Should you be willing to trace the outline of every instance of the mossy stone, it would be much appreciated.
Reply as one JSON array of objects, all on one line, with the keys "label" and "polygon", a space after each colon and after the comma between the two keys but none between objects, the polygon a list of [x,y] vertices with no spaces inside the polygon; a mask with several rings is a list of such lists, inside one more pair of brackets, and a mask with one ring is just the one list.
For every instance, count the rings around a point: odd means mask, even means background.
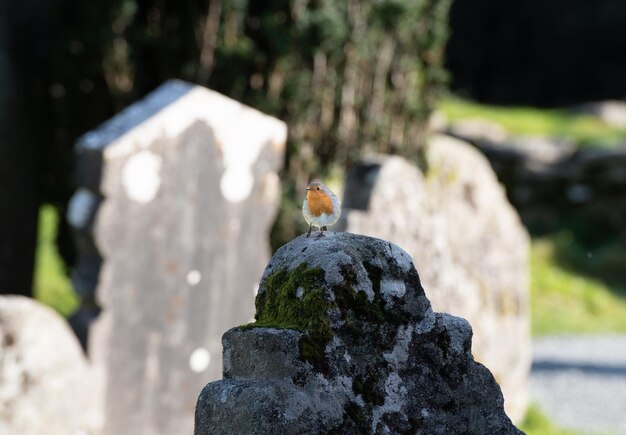
[{"label": "mossy stone", "polygon": [[255,302],[256,306],[255,323],[245,325],[244,328],[266,327],[294,329],[304,331],[308,333],[300,340],[300,351],[301,357],[319,368],[327,344],[332,337],[331,325],[328,316],[328,311],[333,305],[326,296],[323,288],[325,273],[321,268],[308,268],[304,263],[292,270],[283,269],[273,273],[265,281],[263,290],[258,294]]}]

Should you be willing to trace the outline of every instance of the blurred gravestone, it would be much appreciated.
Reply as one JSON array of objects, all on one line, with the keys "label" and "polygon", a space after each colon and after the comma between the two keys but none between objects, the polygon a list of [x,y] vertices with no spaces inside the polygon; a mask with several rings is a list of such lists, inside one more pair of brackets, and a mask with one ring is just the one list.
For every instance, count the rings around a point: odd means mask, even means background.
[{"label": "blurred gravestone", "polygon": [[431,142],[429,149],[429,172],[425,176],[416,167],[400,157],[377,156],[356,166],[347,178],[341,226],[348,231],[379,237],[397,243],[412,256],[434,310],[467,318],[474,330],[473,345],[474,357],[489,368],[502,388],[507,414],[515,421],[520,421],[526,409],[527,387],[531,356],[529,329],[528,284],[527,280],[529,240],[525,230],[505,195],[486,159],[468,144],[445,136],[437,136]]},{"label": "blurred gravestone", "polygon": [[0,434],[5,435],[70,435],[98,433],[101,420],[99,401],[100,397],[88,364],[80,346],[64,319],[51,309],[29,298],[21,296],[0,296]]},{"label": "blurred gravestone", "polygon": [[105,395],[105,433],[177,434],[192,433],[195,398],[207,381],[221,378],[221,335],[229,328],[249,321],[254,313],[253,302],[258,280],[269,257],[268,233],[279,204],[279,180],[276,172],[282,163],[287,127],[279,121],[204,88],[172,80],[78,141],[78,189],[67,216],[76,230],[82,255],[73,280],[78,291],[87,301],[96,286],[96,299],[102,311],[89,333],[88,350],[103,380]]}]

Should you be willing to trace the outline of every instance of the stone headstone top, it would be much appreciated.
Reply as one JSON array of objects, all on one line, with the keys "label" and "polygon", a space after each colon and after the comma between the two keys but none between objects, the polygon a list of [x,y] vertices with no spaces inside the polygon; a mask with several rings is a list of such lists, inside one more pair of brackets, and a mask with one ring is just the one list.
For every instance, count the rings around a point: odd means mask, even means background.
[{"label": "stone headstone top", "polygon": [[172,80],[164,84],[148,95],[139,102],[134,104],[123,110],[112,118],[101,125],[95,130],[89,132],[80,137],[77,142],[76,147],[80,152],[81,149],[90,150],[101,150],[112,145],[118,139],[130,131],[143,122],[147,121],[163,109],[195,88],[193,84],[177,80]]},{"label": "stone headstone top", "polygon": [[[286,125],[281,121],[257,111],[209,89],[177,80],[170,80],[140,101],[130,106],[97,128],[78,139],[76,146],[79,161],[77,173],[78,185],[89,188],[97,193],[101,191],[102,160],[134,155],[152,146],[154,142],[164,137],[179,137],[195,123],[210,125],[226,169],[220,184],[225,196],[233,202],[241,201],[251,194],[252,184],[251,166],[255,162],[266,145],[270,144],[279,154],[283,151],[287,134]],[[144,156],[136,161],[133,167],[144,172],[144,181],[133,191],[137,200],[147,200],[158,181],[150,176],[160,164]]]},{"label": "stone headstone top", "polygon": [[528,295],[528,262],[529,240],[525,229],[498,182],[487,160],[471,145],[446,136],[433,136],[428,152],[429,169],[426,175],[413,164],[402,157],[378,155],[354,165],[347,178],[342,218],[339,228],[396,242],[412,256],[433,309],[466,318],[473,327],[473,352],[476,360],[486,365],[497,379],[504,394],[507,414],[516,421],[523,419],[527,403],[527,386],[531,358]]},{"label": "stone headstone top", "polygon": [[79,188],[72,201],[68,215],[79,239],[80,257],[72,280],[83,298],[83,319],[97,312],[88,302],[102,310],[89,332],[88,350],[103,381],[105,398],[105,434],[138,433],[147,435],[188,433],[192,431],[195,400],[206,379],[218,379],[221,374],[221,336],[227,329],[250,320],[254,314],[253,299],[263,269],[270,255],[269,232],[278,208],[281,187],[277,173],[282,165],[286,134],[286,124],[210,90],[179,81],[170,81],[79,140],[77,147]]},{"label": "stone headstone top", "polygon": [[30,298],[18,296],[0,296],[0,434],[41,435],[98,434],[102,421],[98,387],[80,345],[64,319],[51,309]]},{"label": "stone headstone top", "polygon": [[327,233],[319,238],[298,237],[278,250],[265,270],[256,300],[256,323],[230,330],[223,336],[224,358],[224,380],[207,384],[197,402],[195,434],[286,433],[312,434],[325,433],[482,433],[520,434],[505,414],[500,389],[487,369],[473,360],[471,353],[471,327],[464,319],[433,312],[421,286],[419,277],[408,254],[391,242],[348,233]]},{"label": "stone headstone top", "polygon": [[610,100],[606,101],[599,101],[583,103],[572,107],[571,110],[574,114],[591,116],[595,116],[604,122],[615,128],[624,129],[626,128],[626,102],[619,100]]}]

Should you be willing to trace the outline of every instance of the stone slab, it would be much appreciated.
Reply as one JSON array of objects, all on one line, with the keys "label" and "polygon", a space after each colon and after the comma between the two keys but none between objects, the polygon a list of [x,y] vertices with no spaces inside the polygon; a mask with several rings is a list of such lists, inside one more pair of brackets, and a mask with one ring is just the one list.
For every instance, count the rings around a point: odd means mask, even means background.
[{"label": "stone slab", "polygon": [[278,207],[280,185],[277,173],[282,164],[286,135],[286,124],[210,90],[179,81],[168,82],[78,141],[77,148],[80,157],[79,179],[82,197],[95,196],[99,200],[77,201],[77,207],[91,205],[95,210],[69,210],[76,218],[74,228],[90,235],[94,244],[84,243],[83,255],[93,257],[95,249],[103,261],[96,277],[91,269],[81,276],[81,289],[85,293],[87,277],[92,276],[96,300],[102,311],[90,331],[88,350],[105,387],[105,433],[175,434],[192,432],[195,400],[205,382],[221,377],[221,336],[227,329],[250,320],[254,313],[253,299],[261,273],[270,253],[268,234]]}]

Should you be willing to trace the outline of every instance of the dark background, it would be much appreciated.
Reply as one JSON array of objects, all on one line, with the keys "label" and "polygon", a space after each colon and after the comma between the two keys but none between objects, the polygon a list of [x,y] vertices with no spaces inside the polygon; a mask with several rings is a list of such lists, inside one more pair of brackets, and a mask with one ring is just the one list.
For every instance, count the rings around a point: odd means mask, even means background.
[{"label": "dark background", "polygon": [[569,105],[593,100],[622,99],[626,97],[626,3],[620,0],[528,0],[512,2],[493,0],[455,0],[450,11],[451,36],[446,52],[448,68],[452,76],[451,87],[455,92],[482,102],[509,105],[525,105],[551,107]]}]

